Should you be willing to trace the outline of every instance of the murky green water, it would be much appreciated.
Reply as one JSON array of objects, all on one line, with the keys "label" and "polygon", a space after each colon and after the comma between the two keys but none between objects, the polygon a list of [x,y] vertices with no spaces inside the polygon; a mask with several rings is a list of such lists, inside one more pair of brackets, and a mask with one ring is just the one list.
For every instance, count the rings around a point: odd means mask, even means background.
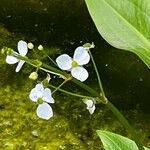
[{"label": "murky green water", "polygon": [[[150,146],[150,125],[149,97],[150,83],[149,69],[134,55],[124,51],[117,50],[109,46],[98,34],[89,16],[83,1],[76,0],[66,0],[62,2],[61,0],[45,0],[47,1],[32,0],[18,1],[14,0],[8,1],[0,0],[0,47],[6,46],[15,48],[17,42],[21,39],[46,46],[48,54],[55,59],[59,54],[64,52],[72,54],[76,47],[84,43],[94,41],[96,47],[93,51],[94,56],[99,68],[106,93],[109,99],[119,108],[138,131],[145,146]],[[125,135],[126,137],[127,134],[124,129],[110,111],[105,108],[105,106],[99,104],[94,114],[90,116],[87,110],[81,99],[67,96],[59,92],[54,95],[56,103],[53,105],[54,117],[47,121],[43,121],[36,116],[36,105],[29,100],[28,96],[30,91],[35,84],[28,79],[29,74],[35,69],[25,64],[20,73],[15,73],[15,66],[6,65],[4,56],[0,56],[0,130],[0,149],[12,150],[16,149],[57,150],[102,150],[101,143],[95,132],[98,129],[104,129]],[[97,89],[96,77],[91,64],[87,67],[90,72],[90,77],[87,83],[94,88]],[[64,88],[68,86],[75,90],[79,91],[74,85],[70,84]],[[41,72],[39,80],[41,79],[46,75]],[[31,50],[29,53],[30,57],[35,57]],[[48,61],[47,59],[40,55],[40,59]]]}]

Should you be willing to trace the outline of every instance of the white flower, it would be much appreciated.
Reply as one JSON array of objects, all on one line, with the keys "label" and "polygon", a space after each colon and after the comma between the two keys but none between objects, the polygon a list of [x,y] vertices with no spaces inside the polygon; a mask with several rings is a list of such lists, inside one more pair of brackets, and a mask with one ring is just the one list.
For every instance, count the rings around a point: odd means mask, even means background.
[{"label": "white flower", "polygon": [[36,85],[35,88],[32,89],[30,93],[29,98],[34,102],[38,102],[39,104],[37,108],[37,111],[36,112],[38,117],[46,120],[50,119],[53,115],[53,112],[51,106],[47,103],[54,103],[54,99],[52,98],[51,91],[49,88],[46,88],[44,89],[43,85],[39,83],[39,84]]},{"label": "white flower", "polygon": [[[7,55],[6,59],[6,63],[11,64],[13,64],[18,63],[18,64],[15,71],[18,72],[19,72],[25,62],[25,61],[17,59],[17,58],[13,56]],[[18,44],[17,48],[19,53],[21,56],[25,56],[27,54],[28,50],[27,43],[24,41],[20,40],[18,43]],[[17,52],[14,53],[19,54]]]},{"label": "white flower", "polygon": [[73,60],[69,55],[65,54],[63,54],[58,57],[57,57],[56,61],[58,66],[63,70],[71,71],[71,75],[75,78],[81,81],[81,82],[85,81],[88,77],[89,75],[86,69],[81,66],[88,64],[90,60],[90,56],[88,52],[85,48],[80,46],[81,47],[76,48],[73,56]]},{"label": "white flower", "polygon": [[90,99],[85,99],[84,102],[87,106],[87,110],[88,110],[90,114],[93,114],[96,108],[95,105],[95,101]]}]

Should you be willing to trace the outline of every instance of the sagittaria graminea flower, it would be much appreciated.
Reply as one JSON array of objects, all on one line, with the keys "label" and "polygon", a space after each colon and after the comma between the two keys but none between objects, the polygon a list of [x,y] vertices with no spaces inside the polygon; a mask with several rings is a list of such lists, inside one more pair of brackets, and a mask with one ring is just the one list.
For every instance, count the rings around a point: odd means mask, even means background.
[{"label": "sagittaria graminea flower", "polygon": [[85,81],[88,77],[89,75],[86,69],[81,66],[88,64],[90,60],[90,56],[88,52],[84,47],[80,46],[81,47],[76,48],[73,56],[73,60],[69,55],[65,54],[63,54],[58,57],[57,58],[56,60],[58,67],[62,69],[63,70],[71,71],[71,75],[75,78],[81,81],[81,82]]},{"label": "sagittaria graminea flower", "polygon": [[[17,59],[17,58],[13,56],[7,55],[6,59],[6,63],[11,64],[13,64],[18,63],[18,64],[15,71],[18,72],[19,72],[25,62],[25,61]],[[25,56],[27,54],[28,50],[27,43],[24,41],[20,40],[18,43],[18,44],[17,48],[19,53],[21,56]],[[14,53],[19,54],[17,52]]]},{"label": "sagittaria graminea flower", "polygon": [[52,98],[51,91],[49,88],[45,88],[44,89],[43,84],[40,83],[36,85],[35,88],[32,89],[30,93],[29,97],[33,102],[37,102],[39,104],[37,108],[37,111],[36,112],[38,117],[46,120],[50,119],[53,115],[53,112],[51,106],[47,103],[54,103],[54,99]]},{"label": "sagittaria graminea flower", "polygon": [[87,110],[88,110],[90,114],[93,114],[96,108],[95,105],[95,101],[91,99],[85,99],[84,102],[87,106]]}]

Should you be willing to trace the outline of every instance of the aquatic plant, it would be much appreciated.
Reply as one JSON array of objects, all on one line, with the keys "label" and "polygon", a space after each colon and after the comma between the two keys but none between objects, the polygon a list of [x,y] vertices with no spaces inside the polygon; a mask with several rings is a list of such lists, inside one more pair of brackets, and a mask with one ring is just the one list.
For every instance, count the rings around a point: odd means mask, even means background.
[{"label": "aquatic plant", "polygon": [[[2,49],[2,53],[21,61],[25,62],[30,65],[36,68],[36,70],[29,75],[29,78],[33,80],[37,80],[38,78],[38,70],[41,70],[47,73],[48,73],[47,77],[38,83],[37,84],[31,91],[29,95],[30,100],[37,103],[38,105],[36,112],[38,117],[43,119],[48,120],[53,116],[53,111],[49,103],[54,103],[54,98],[53,100],[52,96],[56,91],[60,91],[66,94],[82,98],[90,114],[93,114],[96,108],[95,104],[101,103],[105,104],[116,116],[120,121],[127,129],[132,136],[135,143],[133,141],[133,144],[137,144],[138,148],[142,149],[143,147],[140,142],[135,131],[130,125],[128,122],[120,112],[106,97],[103,88],[98,70],[90,49],[92,49],[95,47],[94,43],[90,44],[91,43],[87,43],[75,49],[73,59],[68,55],[67,54],[63,54],[59,56],[56,58],[56,62],[52,60],[53,59],[49,56],[47,54],[43,47],[44,46],[38,46],[38,50],[36,50],[36,52],[39,50],[43,52],[49,59],[51,61],[51,65],[48,64],[48,65],[41,61],[37,59],[33,60],[26,57],[16,52],[9,48],[5,47]],[[98,92],[94,90],[90,87],[83,83],[88,77],[89,76],[87,71],[83,71],[83,69],[86,70],[81,66],[89,63],[90,59],[93,64],[97,77],[99,85],[99,90]],[[82,88],[90,93],[90,97],[89,95],[82,95],[75,93],[70,92],[63,89],[62,88],[63,85],[69,81],[71,81]],[[50,81],[51,78],[49,74],[57,76],[63,79],[64,81],[58,86],[52,85]],[[34,47],[30,42],[30,44],[32,48]],[[72,72],[75,68],[75,73],[72,73]],[[51,92],[50,88],[55,90]],[[51,66],[55,64],[55,67]],[[71,71],[71,72],[71,74],[67,72]],[[109,142],[106,139],[106,143]],[[116,139],[114,139],[115,143]],[[23,49],[21,50],[24,50],[24,46]],[[66,72],[63,71],[65,70]]]},{"label": "aquatic plant", "polygon": [[[120,49],[127,50],[134,53],[140,57],[146,65],[150,68],[150,27],[149,29],[150,23],[149,11],[150,7],[150,1],[146,0],[91,0],[85,0],[88,9],[97,29],[104,39],[110,44],[115,47]],[[122,122],[126,128],[132,136],[132,138],[136,143],[138,147],[132,143],[130,146],[129,142],[130,143],[128,139],[122,138],[121,137],[122,141],[119,141],[119,138],[111,138],[111,139],[113,143],[112,143],[108,140],[106,140],[106,136],[105,135],[105,139],[100,133],[102,141],[106,150],[115,149],[132,149],[136,150],[137,149],[141,150],[148,149],[143,147],[136,133],[132,127],[128,124],[128,122],[122,120]],[[122,146],[121,143],[118,147],[118,142],[122,142]],[[114,133],[113,137],[117,137]],[[111,134],[106,135],[111,137]],[[115,143],[116,145],[115,147],[114,144]]]},{"label": "aquatic plant", "polygon": [[[45,79],[36,85],[31,91],[29,95],[30,99],[38,104],[37,111],[37,115],[41,118],[46,120],[50,119],[53,115],[52,107],[48,103],[54,103],[52,96],[55,92],[59,91],[70,95],[82,98],[90,114],[93,114],[95,110],[98,103],[101,103],[108,107],[125,127],[131,136],[131,140],[122,136],[112,133],[105,131],[98,130],[97,133],[101,139],[105,149],[108,150],[115,150],[119,149],[126,150],[148,150],[148,148],[144,147],[142,143],[140,142],[138,134],[121,113],[109,100],[105,94],[102,84],[99,72],[91,52],[91,49],[94,48],[94,44],[87,43],[75,49],[73,58],[66,54],[63,54],[56,58],[56,62],[49,56],[47,54],[42,45],[39,45],[37,49],[43,52],[44,55],[48,57],[51,62],[50,64],[46,64],[40,60],[36,59],[34,60],[26,57],[27,51],[27,45],[29,49],[33,49],[34,45],[31,43],[27,43],[22,40],[18,42],[18,53],[11,49],[6,47],[2,49],[2,53],[7,55],[6,58],[6,62],[9,64],[14,64],[18,62],[18,65],[15,72],[19,72],[24,63],[25,62],[30,65],[37,69],[29,75],[29,78],[33,80],[38,80],[38,70],[41,70],[47,73],[57,76],[64,81],[58,86],[52,85],[50,81],[50,75]],[[150,32],[149,28],[150,22],[149,16],[150,2],[146,0],[124,0],[126,1],[118,0],[85,0],[89,11],[92,18],[99,32],[106,41],[113,46],[120,49],[127,50],[134,53],[138,55],[149,68],[150,66],[150,57],[149,53],[150,45]],[[86,85],[87,84],[82,83],[90,76],[88,71],[82,66],[88,64],[91,59],[92,63],[96,73],[99,87],[98,91],[93,90],[93,88]],[[89,95],[82,95],[68,91],[61,88],[66,83],[71,81],[89,93]]]}]

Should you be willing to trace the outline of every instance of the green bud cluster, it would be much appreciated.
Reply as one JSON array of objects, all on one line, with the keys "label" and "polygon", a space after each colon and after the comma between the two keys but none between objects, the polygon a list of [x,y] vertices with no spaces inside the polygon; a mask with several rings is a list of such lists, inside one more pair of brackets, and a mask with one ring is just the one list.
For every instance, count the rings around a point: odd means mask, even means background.
[{"label": "green bud cluster", "polygon": [[3,47],[1,50],[1,54],[8,55],[13,55],[14,52],[13,49],[7,47]]}]

